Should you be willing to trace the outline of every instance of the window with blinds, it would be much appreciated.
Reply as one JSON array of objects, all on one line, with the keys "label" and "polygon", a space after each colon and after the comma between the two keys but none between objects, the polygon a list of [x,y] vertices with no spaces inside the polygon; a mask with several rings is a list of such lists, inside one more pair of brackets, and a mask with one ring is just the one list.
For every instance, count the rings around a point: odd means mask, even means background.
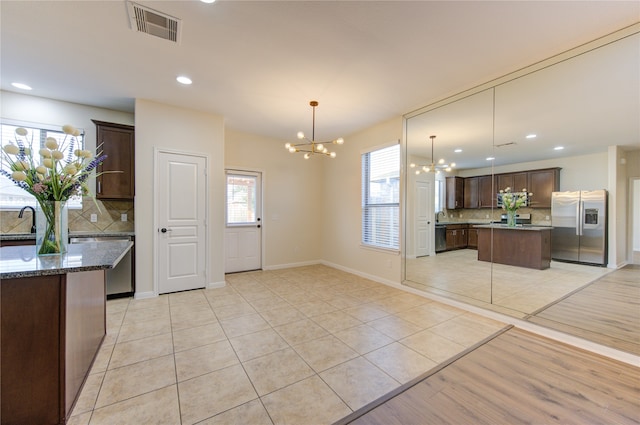
[{"label": "window with blinds", "polygon": [[400,172],[400,145],[395,145],[371,151],[363,154],[361,159],[362,165],[362,243],[371,247],[399,250],[399,194]]},{"label": "window with blinds", "polygon": [[[12,143],[16,145],[16,139],[15,130],[19,127],[25,128],[28,132],[27,139],[34,154],[35,165],[39,165],[41,157],[36,153],[45,146],[46,137],[52,137],[62,143],[66,135],[59,129],[45,128],[39,125],[27,125],[17,122],[3,121],[0,125],[1,140],[0,144],[3,149],[5,145]],[[26,206],[36,207],[35,198],[30,194],[16,185],[13,181],[0,173],[0,209],[16,210]],[[70,198],[67,204],[70,209],[82,209],[82,198],[78,196]],[[0,163],[0,167],[4,170],[11,172],[6,161],[3,159]],[[81,143],[84,134],[76,139]],[[3,151],[1,154],[5,155]]]}]

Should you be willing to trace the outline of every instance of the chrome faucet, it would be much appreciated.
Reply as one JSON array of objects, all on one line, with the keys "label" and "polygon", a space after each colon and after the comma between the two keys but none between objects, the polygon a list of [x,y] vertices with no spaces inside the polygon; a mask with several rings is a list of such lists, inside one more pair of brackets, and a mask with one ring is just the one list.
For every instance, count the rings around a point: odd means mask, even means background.
[{"label": "chrome faucet", "polygon": [[32,213],[32,224],[30,233],[36,233],[35,213],[35,209],[33,207],[29,206],[26,206],[22,208],[19,213],[18,218],[22,218],[25,209],[30,209]]},{"label": "chrome faucet", "polygon": [[439,221],[439,217],[441,213],[442,214],[444,218],[445,216],[445,215],[444,211],[438,211],[436,214],[436,223],[440,222]]}]

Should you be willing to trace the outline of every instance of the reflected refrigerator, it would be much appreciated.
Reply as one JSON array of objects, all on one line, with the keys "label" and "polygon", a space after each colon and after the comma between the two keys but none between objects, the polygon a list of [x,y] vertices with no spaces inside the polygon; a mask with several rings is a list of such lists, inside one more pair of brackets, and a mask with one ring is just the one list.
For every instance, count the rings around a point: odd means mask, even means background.
[{"label": "reflected refrigerator", "polygon": [[607,261],[607,190],[596,190],[592,191],[578,191],[552,192],[552,224],[551,255],[552,259],[566,261],[605,266]]}]

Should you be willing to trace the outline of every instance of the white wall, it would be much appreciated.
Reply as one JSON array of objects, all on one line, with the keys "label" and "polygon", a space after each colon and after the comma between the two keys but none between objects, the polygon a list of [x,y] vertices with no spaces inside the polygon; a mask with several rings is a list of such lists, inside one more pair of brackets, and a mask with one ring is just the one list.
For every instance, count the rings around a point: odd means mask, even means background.
[{"label": "white wall", "polygon": [[227,129],[225,136],[225,154],[224,163],[226,168],[231,168],[262,172],[263,182],[263,227],[264,269],[270,269],[321,262],[322,256],[321,242],[323,233],[322,199],[323,191],[322,166],[330,159],[317,157],[305,161],[301,154],[291,154],[284,147],[286,141],[272,139]]},{"label": "white wall", "polygon": [[209,196],[208,213],[209,224],[208,235],[210,241],[208,262],[209,266],[209,284],[224,283],[224,121],[222,117],[207,113],[166,105],[145,100],[137,99],[135,107],[136,145],[136,157],[135,170],[136,176],[135,221],[136,243],[136,297],[152,296],[155,271],[154,256],[154,243],[157,234],[154,221],[155,194],[159,189],[154,182],[154,148],[164,148],[180,152],[196,153],[208,156],[209,160],[208,179]]},{"label": "white wall", "polygon": [[[495,174],[537,169],[560,167],[560,191],[579,190],[589,190],[604,189],[608,188],[608,156],[607,152],[603,152],[593,154],[569,157],[565,157],[548,160],[526,162],[502,166],[496,166],[493,170]],[[465,177],[491,174],[492,170],[489,166],[484,168],[464,170],[459,173],[460,176]]]},{"label": "white wall", "polygon": [[[70,124],[85,131],[85,147],[95,153],[96,141],[96,126],[90,119],[129,125],[134,125],[134,114],[89,106],[16,93],[0,91],[0,117],[8,119],[55,126]],[[89,179],[89,186],[95,194],[95,179]]]},{"label": "white wall", "polygon": [[[323,198],[324,233],[322,258],[331,265],[366,276],[372,276],[381,281],[399,283],[401,279],[401,256],[397,253],[365,248],[360,245],[361,241],[361,155],[363,151],[373,147],[401,140],[403,124],[401,117],[397,117],[354,134],[345,136],[345,144],[336,149],[338,158],[325,162],[324,173],[325,190]],[[402,239],[399,246],[403,246]]]}]

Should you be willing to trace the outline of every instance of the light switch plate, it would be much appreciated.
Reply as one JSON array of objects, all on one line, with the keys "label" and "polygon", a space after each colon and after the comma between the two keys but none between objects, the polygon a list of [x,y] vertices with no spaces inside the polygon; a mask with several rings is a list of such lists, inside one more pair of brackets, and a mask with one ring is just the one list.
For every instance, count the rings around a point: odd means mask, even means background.
[{"label": "light switch plate", "polygon": [[122,222],[126,222],[128,219],[127,215],[126,213],[122,213],[121,216],[121,220]]},{"label": "light switch plate", "polygon": [[90,221],[93,223],[97,222],[97,214],[91,214],[90,217]]}]

